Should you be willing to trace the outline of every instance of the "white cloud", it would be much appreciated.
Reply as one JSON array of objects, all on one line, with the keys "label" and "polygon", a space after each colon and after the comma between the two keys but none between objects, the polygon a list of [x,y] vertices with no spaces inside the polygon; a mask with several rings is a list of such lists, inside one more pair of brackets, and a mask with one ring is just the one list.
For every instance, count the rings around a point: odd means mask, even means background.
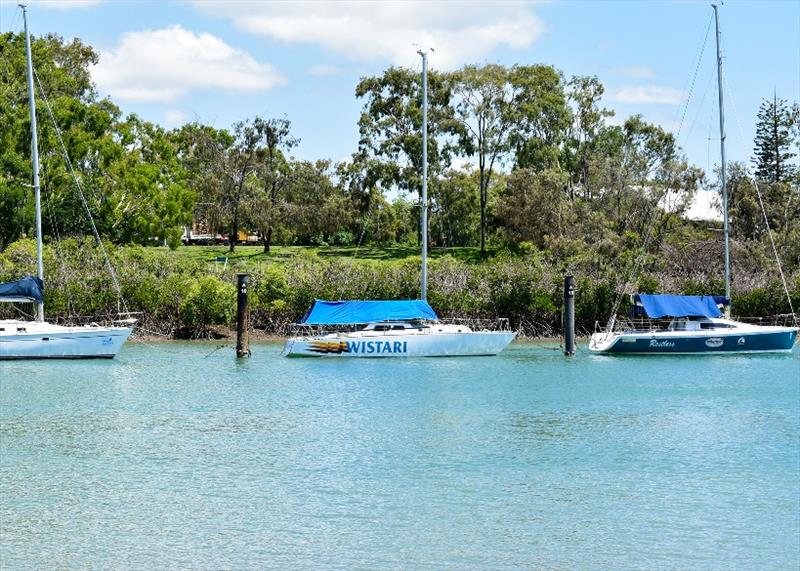
[{"label": "white cloud", "polygon": [[676,105],[682,102],[684,95],[682,91],[667,86],[650,85],[646,86],[629,86],[623,87],[618,90],[612,95],[611,99],[618,102],[627,103],[662,104]]},{"label": "white cloud", "polygon": [[416,66],[419,60],[414,44],[436,50],[430,57],[432,68],[449,69],[465,63],[479,62],[498,47],[527,48],[544,32],[544,24],[532,11],[530,2],[511,1],[499,2],[427,2],[416,0],[410,1],[359,2],[349,1],[339,2],[311,1],[241,2],[199,1],[194,4],[200,10],[233,20],[240,29],[283,42],[314,44],[356,60],[371,62],[388,62],[399,65]]},{"label": "white cloud", "polygon": [[308,68],[307,73],[312,76],[321,77],[333,76],[338,75],[342,73],[342,69],[337,66],[321,64],[322,65],[316,65]]},{"label": "white cloud", "polygon": [[657,77],[656,72],[650,67],[646,65],[642,65],[640,66],[625,67],[618,69],[619,73],[627,77],[639,79],[653,79]]},{"label": "white cloud", "polygon": [[50,9],[62,10],[68,10],[76,8],[79,9],[87,8],[101,3],[101,0],[39,0],[31,3],[35,5]]},{"label": "white cloud", "polygon": [[162,125],[167,128],[179,127],[187,122],[189,116],[186,112],[176,109],[169,109],[164,111]]},{"label": "white cloud", "polygon": [[221,89],[236,91],[265,91],[286,81],[270,64],[257,62],[249,53],[231,46],[209,33],[196,34],[176,25],[169,28],[125,33],[115,49],[101,51],[99,64],[91,71],[100,91],[119,100],[145,102],[174,102],[192,90]]}]

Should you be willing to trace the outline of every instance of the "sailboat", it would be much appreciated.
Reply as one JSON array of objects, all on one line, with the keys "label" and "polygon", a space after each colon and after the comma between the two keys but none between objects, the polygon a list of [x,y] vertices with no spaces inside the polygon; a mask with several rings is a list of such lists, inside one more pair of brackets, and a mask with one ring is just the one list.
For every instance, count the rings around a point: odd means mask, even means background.
[{"label": "sailboat", "polygon": [[516,332],[505,330],[492,330],[474,331],[466,325],[442,323],[426,300],[427,294],[427,52],[419,51],[422,61],[423,121],[422,133],[423,143],[421,217],[421,300],[366,301],[331,301],[317,300],[298,325],[309,328],[313,327],[350,328],[352,330],[292,337],[287,340],[283,354],[287,356],[372,357],[421,357],[494,355],[502,351],[516,337]]},{"label": "sailboat", "polygon": [[22,6],[25,29],[28,90],[30,107],[33,180],[35,196],[36,246],[38,275],[25,277],[17,281],[0,284],[0,302],[27,302],[36,304],[36,319],[32,321],[18,320],[0,320],[0,360],[15,359],[69,358],[114,358],[131,333],[134,320],[124,320],[125,325],[105,327],[94,324],[82,326],[64,326],[46,322],[44,312],[44,274],[42,248],[41,209],[37,132],[30,36],[28,31],[26,8]]},{"label": "sailboat", "polygon": [[592,335],[589,346],[590,351],[597,353],[622,354],[730,354],[792,351],[798,334],[798,327],[772,326],[762,326],[740,322],[728,318],[731,312],[731,298],[729,252],[729,229],[727,197],[722,69],[718,7],[713,5],[715,19],[719,108],[724,251],[725,296],[695,296],[634,294],[632,310],[634,315],[644,315],[651,319],[672,318],[665,328],[615,331],[613,314],[607,328]]}]

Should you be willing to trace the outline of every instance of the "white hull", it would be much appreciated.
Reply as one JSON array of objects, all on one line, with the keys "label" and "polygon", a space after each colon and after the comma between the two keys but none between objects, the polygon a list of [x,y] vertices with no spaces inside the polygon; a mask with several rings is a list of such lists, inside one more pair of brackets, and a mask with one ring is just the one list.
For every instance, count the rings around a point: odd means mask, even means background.
[{"label": "white hull", "polygon": [[7,320],[0,320],[0,360],[15,359],[38,359],[49,358],[58,359],[81,358],[114,358],[132,331],[132,327],[71,326],[61,326],[44,322],[38,322]]},{"label": "white hull", "polygon": [[500,331],[488,331],[478,332],[453,330],[446,328],[426,328],[412,332],[369,332],[337,333],[306,337],[294,337],[287,340],[284,351],[285,356],[360,358],[391,357],[425,357],[494,355],[499,353],[515,338],[516,332]]}]

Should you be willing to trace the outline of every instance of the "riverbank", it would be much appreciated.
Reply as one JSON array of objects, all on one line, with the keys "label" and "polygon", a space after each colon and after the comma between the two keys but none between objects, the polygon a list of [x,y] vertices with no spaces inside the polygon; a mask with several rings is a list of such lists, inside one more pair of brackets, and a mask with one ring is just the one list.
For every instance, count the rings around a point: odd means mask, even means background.
[{"label": "riverbank", "polygon": [[[236,275],[243,272],[252,275],[249,290],[252,328],[266,336],[287,336],[315,299],[413,299],[419,296],[420,258],[397,253],[395,258],[381,259],[374,250],[368,259],[334,255],[334,251],[291,249],[279,257],[254,260],[247,256],[222,262],[210,261],[196,249],[186,252],[136,246],[109,248],[115,275],[111,280],[104,259],[91,241],[62,240],[58,245],[45,246],[45,308],[48,319],[59,323],[118,319],[119,312],[131,312],[139,321],[140,331],[153,336],[185,339],[212,338],[232,326],[235,319]],[[529,338],[557,337],[561,330],[561,310],[564,273],[576,276],[576,326],[579,334],[590,334],[596,323],[605,324],[619,297],[619,315],[627,314],[628,297],[617,295],[626,286],[627,274],[618,270],[619,261],[578,256],[565,258],[541,251],[513,252],[504,251],[483,259],[474,259],[466,252],[436,256],[429,262],[428,301],[440,317],[464,320],[475,328],[482,328],[486,320],[508,319],[510,328]],[[627,284],[628,291],[700,294],[722,292],[721,269],[712,263],[698,264],[688,251],[648,263],[633,284]],[[790,313],[779,277],[761,260],[740,256],[735,269],[733,301],[736,316],[765,316]],[[0,281],[9,281],[36,271],[35,244],[29,240],[20,240],[0,254]],[[788,273],[789,286],[795,308],[800,307],[800,270]],[[4,304],[0,309],[0,318],[19,317],[16,309]]]}]

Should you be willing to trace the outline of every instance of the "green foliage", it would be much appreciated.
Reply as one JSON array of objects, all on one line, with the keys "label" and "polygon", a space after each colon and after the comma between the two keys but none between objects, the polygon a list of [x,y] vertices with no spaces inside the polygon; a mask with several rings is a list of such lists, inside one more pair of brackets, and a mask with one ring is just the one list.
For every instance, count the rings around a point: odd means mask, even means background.
[{"label": "green foliage", "polygon": [[793,110],[785,100],[779,99],[775,93],[772,99],[766,99],[762,101],[757,116],[754,155],[753,161],[756,166],[756,175],[759,180],[768,183],[780,183],[791,182],[797,170],[797,166],[791,163],[791,159],[796,155],[790,151],[793,135],[793,131],[797,129],[798,118]]},{"label": "green foliage", "polygon": [[180,311],[184,325],[192,332],[192,336],[205,336],[212,325],[229,325],[233,317],[235,309],[236,289],[232,283],[223,281],[212,275],[201,277],[189,286],[180,304]]},{"label": "green foliage", "polygon": [[[135,116],[122,119],[120,110],[108,99],[98,100],[88,69],[97,62],[97,53],[77,39],[67,42],[55,35],[32,39],[33,63],[49,101],[57,125],[53,124],[41,92],[37,91],[37,106],[44,235],[53,237],[90,233],[89,220],[77,189],[80,184],[102,237],[121,243],[168,243],[174,246],[179,242],[182,225],[190,222],[194,195],[187,189],[185,171],[171,137],[162,129]],[[0,249],[23,234],[33,234],[31,179],[29,105],[26,90],[24,40],[23,35],[0,34],[0,55],[8,71],[0,79],[0,183],[0,216],[9,222],[0,228]],[[76,184],[56,132],[61,132],[67,155],[75,170]]]}]

